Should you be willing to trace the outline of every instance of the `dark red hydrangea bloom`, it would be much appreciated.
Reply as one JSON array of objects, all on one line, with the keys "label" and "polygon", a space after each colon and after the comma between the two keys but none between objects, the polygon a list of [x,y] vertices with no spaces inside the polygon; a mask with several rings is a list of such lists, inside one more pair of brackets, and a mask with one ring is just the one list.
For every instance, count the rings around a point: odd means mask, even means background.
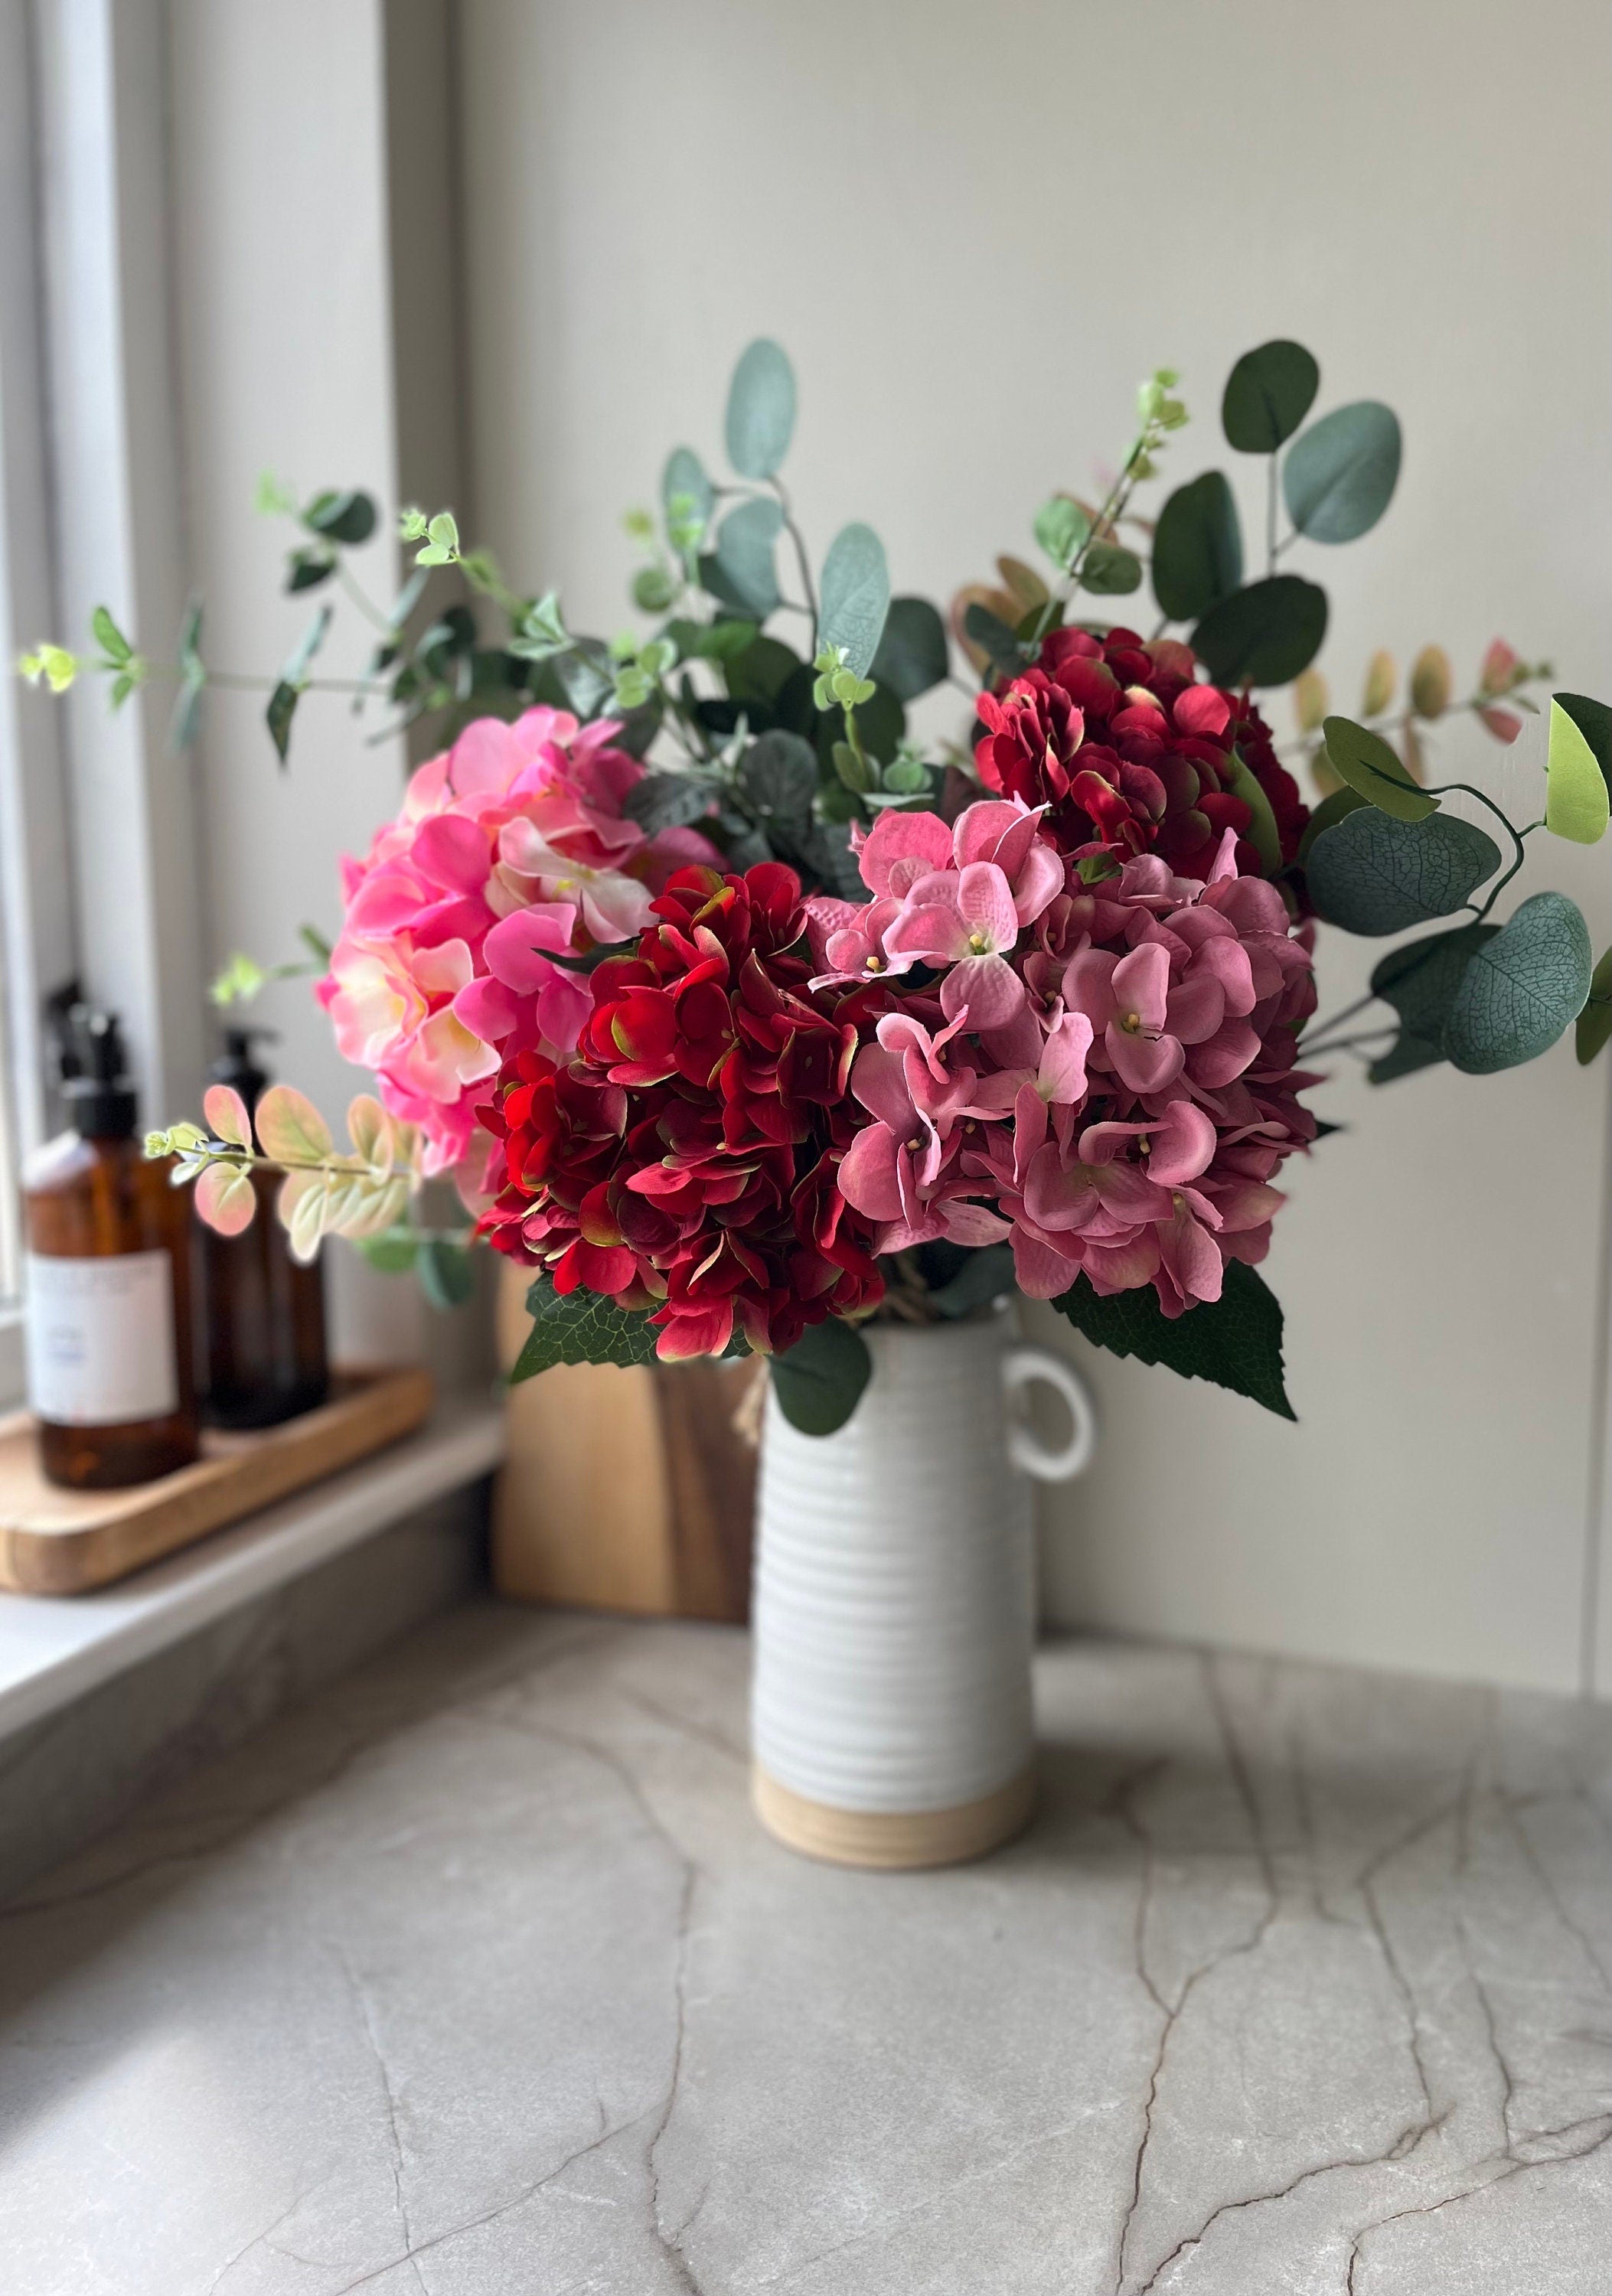
[{"label": "dark red hydrangea bloom", "polygon": [[1121,627],[1103,636],[1072,627],[1049,633],[1036,665],[977,704],[986,733],[975,747],[976,765],[988,789],[1048,809],[1046,830],[1069,857],[1107,853],[1121,863],[1154,849],[1179,873],[1207,879],[1226,828],[1237,832],[1239,872],[1270,873],[1251,836],[1252,808],[1236,791],[1239,757],[1270,801],[1284,865],[1294,861],[1308,816],[1295,783],[1276,758],[1270,731],[1252,700],[1200,683],[1192,650],[1175,640],[1147,641]]},{"label": "dark red hydrangea bloom", "polygon": [[721,1352],[736,1330],[759,1351],[785,1350],[810,1324],[876,1305],[884,1288],[871,1253],[872,1223],[846,1205],[836,1185],[837,1167],[862,1118],[846,1087],[860,1031],[890,1001],[884,989],[810,991],[799,878],[771,862],[739,876],[692,866],[672,875],[634,953],[604,960],[591,974],[593,1008],[568,1066],[528,1051],[506,1062],[486,1122],[505,1139],[506,1187],[479,1226],[498,1250],[547,1268],[562,1295],[584,1287],[630,1308],[651,1308],[665,1358]]}]

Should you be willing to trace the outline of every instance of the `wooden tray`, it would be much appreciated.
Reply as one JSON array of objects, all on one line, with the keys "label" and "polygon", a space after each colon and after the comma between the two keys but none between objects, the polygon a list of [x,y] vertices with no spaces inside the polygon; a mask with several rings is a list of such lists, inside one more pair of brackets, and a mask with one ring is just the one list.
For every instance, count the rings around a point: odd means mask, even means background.
[{"label": "wooden tray", "polygon": [[378,1450],[415,1429],[430,1414],[434,1395],[429,1373],[407,1369],[337,1371],[333,1376],[333,1398],[324,1406],[269,1429],[241,1433],[205,1431],[201,1461],[166,1477],[122,1489],[75,1492],[48,1483],[39,1469],[33,1416],[26,1412],[0,1418],[0,1589],[37,1595],[71,1595],[103,1587]]}]

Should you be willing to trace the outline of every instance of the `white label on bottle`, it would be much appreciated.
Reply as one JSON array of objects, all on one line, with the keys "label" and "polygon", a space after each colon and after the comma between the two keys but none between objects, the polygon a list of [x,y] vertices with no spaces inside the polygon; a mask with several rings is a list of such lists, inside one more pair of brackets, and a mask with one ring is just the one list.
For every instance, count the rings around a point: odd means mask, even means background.
[{"label": "white label on bottle", "polygon": [[179,1407],[170,1254],[161,1250],[112,1256],[76,1258],[29,1254],[26,1262],[26,1332],[29,1404],[39,1418],[67,1425],[117,1424],[169,1416]]}]

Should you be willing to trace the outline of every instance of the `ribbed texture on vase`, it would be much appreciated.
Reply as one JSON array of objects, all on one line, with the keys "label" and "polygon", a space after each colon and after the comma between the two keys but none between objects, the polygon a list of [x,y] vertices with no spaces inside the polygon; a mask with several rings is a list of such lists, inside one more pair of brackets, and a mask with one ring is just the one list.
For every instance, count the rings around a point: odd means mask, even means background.
[{"label": "ribbed texture on vase", "polygon": [[763,1437],[754,1618],[753,1749],[762,1770],[792,1793],[840,1810],[903,1813],[949,1809],[990,1795],[1025,1771],[1033,1744],[1029,1663],[1034,1622],[1030,1488],[1006,1457],[999,1369],[1005,1320],[937,1329],[868,1328],[876,1373],[851,1423],[834,1436],[815,1439],[790,1428],[769,1394]]}]

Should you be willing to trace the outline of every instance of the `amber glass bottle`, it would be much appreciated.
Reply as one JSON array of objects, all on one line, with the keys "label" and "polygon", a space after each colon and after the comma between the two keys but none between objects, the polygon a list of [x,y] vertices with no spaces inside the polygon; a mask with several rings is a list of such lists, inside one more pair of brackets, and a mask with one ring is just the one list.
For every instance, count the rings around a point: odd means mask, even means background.
[{"label": "amber glass bottle", "polygon": [[[325,1402],[329,1386],[322,1265],[298,1263],[273,1207],[281,1176],[260,1168],[251,1176],[259,1207],[251,1226],[236,1236],[224,1236],[196,1222],[195,1248],[204,1415],[210,1423],[235,1430],[274,1424]],[[251,1111],[270,1079],[251,1058],[251,1038],[266,1031],[227,1031],[225,1054],[210,1071],[214,1079],[235,1087]]]},{"label": "amber glass bottle", "polygon": [[38,1422],[41,1463],[48,1480],[72,1488],[109,1488],[144,1482],[193,1462],[199,1443],[193,1359],[188,1194],[170,1185],[169,1161],[147,1161],[136,1135],[137,1105],[127,1075],[116,1018],[78,1006],[69,1018],[62,1092],[72,1128],[44,1145],[24,1164],[23,1185],[29,1398]]}]

